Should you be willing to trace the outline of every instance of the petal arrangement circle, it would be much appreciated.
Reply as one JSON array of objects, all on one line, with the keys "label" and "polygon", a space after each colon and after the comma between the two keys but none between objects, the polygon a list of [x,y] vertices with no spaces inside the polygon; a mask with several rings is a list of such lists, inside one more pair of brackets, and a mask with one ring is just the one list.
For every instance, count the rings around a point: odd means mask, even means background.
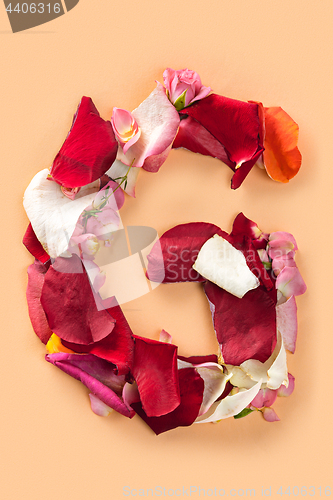
[{"label": "petal arrangement circle", "polygon": [[[103,120],[90,97],[83,97],[74,116],[72,127],[51,167],[38,172],[27,188],[24,197],[24,206],[30,222],[23,239],[24,244],[36,260],[28,268],[27,298],[29,314],[35,333],[46,346],[46,360],[88,387],[92,411],[106,417],[114,410],[129,418],[137,414],[157,434],[182,426],[219,421],[229,417],[240,418],[257,411],[269,422],[280,420],[272,407],[277,397],[291,395],[295,378],[288,372],[286,351],[295,352],[297,332],[297,309],[295,296],[303,294],[307,289],[295,262],[297,244],[292,234],[281,231],[266,233],[240,211],[229,233],[214,224],[203,222],[190,222],[173,227],[158,238],[152,228],[132,228],[126,237],[119,212],[128,196],[133,196],[140,169],[157,173],[172,149],[182,148],[218,159],[233,170],[231,189],[238,189],[255,165],[264,169],[273,180],[285,183],[296,175],[301,165],[301,155],[297,147],[298,126],[287,113],[278,107],[268,108],[257,102],[242,102],[212,93],[195,71],[166,68],[163,76],[164,86],[158,82],[154,91],[132,112],[115,107],[110,120]],[[129,290],[120,277],[124,266],[140,268],[145,285],[150,280],[151,289],[164,283],[199,282],[208,300],[217,341],[215,353],[207,356],[182,356],[169,333],[163,329],[158,340],[141,337],[133,332],[119,304],[146,292]],[[105,292],[108,278],[99,259],[101,255],[109,255],[106,267],[114,279],[113,293]],[[132,252],[126,250],[126,240],[130,241]]]}]

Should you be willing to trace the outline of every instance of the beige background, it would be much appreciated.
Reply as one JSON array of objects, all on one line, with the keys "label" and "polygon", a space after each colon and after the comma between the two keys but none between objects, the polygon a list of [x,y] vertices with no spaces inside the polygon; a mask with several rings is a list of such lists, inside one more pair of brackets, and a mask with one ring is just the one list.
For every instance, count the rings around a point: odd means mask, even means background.
[{"label": "beige background", "polygon": [[[4,7],[0,5],[1,97],[1,280],[1,456],[2,475],[0,485],[2,499],[122,499],[123,487],[136,488],[213,488],[236,489],[254,488],[259,498],[262,487],[271,489],[272,498],[282,498],[275,494],[279,487],[305,486],[309,497],[314,486],[319,499],[319,488],[332,487],[332,294],[331,250],[332,246],[332,90],[333,4],[331,0],[171,0],[164,2],[153,0],[81,0],[72,11],[48,24],[12,35]],[[229,190],[231,171],[216,160],[174,150],[158,175],[141,172],[136,200],[128,199],[122,213],[124,223],[151,225],[161,232],[178,223],[200,220],[213,222],[227,230],[239,210],[256,221],[264,231],[284,230],[294,233],[300,248],[296,259],[309,288],[307,294],[299,298],[299,336],[296,354],[288,357],[290,370],[296,376],[296,390],[289,399],[279,399],[275,407],[282,421],[269,425],[256,413],[243,420],[181,428],[157,437],[136,417],[131,421],[115,413],[105,420],[91,413],[86,388],[44,361],[44,348],[32,331],[25,302],[26,268],[33,260],[20,242],[28,222],[22,206],[22,194],[36,172],[50,165],[65,137],[81,95],[90,95],[104,118],[110,118],[112,106],[133,109],[153,90],[155,78],[161,81],[166,66],[198,70],[204,83],[220,94],[239,99],[261,100],[266,106],[281,105],[300,124],[300,146],[304,159],[301,173],[287,186],[272,182],[260,169],[252,171],[238,192]],[[211,353],[215,347],[209,311],[199,286],[187,284],[159,287],[155,291],[123,307],[134,333],[156,338],[161,327],[169,331],[183,354]]]}]

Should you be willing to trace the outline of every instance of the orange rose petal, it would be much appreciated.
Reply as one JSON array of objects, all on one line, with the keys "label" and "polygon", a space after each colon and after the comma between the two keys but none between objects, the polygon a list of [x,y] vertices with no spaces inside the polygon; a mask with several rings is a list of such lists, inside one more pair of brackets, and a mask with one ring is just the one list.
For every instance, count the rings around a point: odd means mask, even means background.
[{"label": "orange rose petal", "polygon": [[297,147],[298,135],[299,127],[289,115],[280,107],[264,107],[265,117],[265,135],[264,144],[265,150],[263,154],[265,167],[268,174],[272,179],[281,182],[286,183],[295,176],[300,168],[302,159],[301,154]]}]

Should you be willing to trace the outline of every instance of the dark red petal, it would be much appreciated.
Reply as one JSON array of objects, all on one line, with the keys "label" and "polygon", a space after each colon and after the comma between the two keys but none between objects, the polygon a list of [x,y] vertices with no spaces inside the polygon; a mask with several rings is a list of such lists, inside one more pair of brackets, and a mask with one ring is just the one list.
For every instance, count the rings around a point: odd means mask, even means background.
[{"label": "dark red petal", "polygon": [[119,375],[126,374],[132,369],[134,357],[134,348],[133,333],[119,305],[118,304],[111,307],[106,310],[115,321],[114,327],[111,333],[106,337],[100,341],[87,345],[78,344],[62,340],[64,346],[78,353],[90,353],[114,364],[117,368],[117,372]]},{"label": "dark red petal", "polygon": [[118,146],[110,121],[104,121],[100,116],[90,97],[83,97],[80,103],[77,111],[74,117],[72,127],[63,145],[55,158],[50,172],[53,179],[59,184],[69,188],[73,188],[86,185],[100,178],[109,169],[116,158]]},{"label": "dark red petal", "polygon": [[152,281],[163,283],[171,283],[189,281],[196,281],[200,282],[205,281],[192,267],[203,244],[216,233],[230,241],[229,235],[213,224],[201,222],[194,222],[196,223],[181,224],[165,232],[155,244],[147,258],[148,262],[147,277]]},{"label": "dark red petal", "polygon": [[40,261],[44,264],[51,258],[47,253],[42,246],[40,242],[37,238],[30,222],[23,238],[23,243],[31,254]]},{"label": "dark red petal", "polygon": [[45,274],[47,271],[48,266],[46,266],[38,260],[36,259],[34,263],[28,267],[28,282],[26,294],[27,298],[29,316],[34,330],[36,334],[45,345],[47,343],[52,333],[50,328],[43,308],[41,304],[40,299],[45,278]]},{"label": "dark red petal", "polygon": [[112,388],[104,383],[103,377],[107,376],[108,370],[112,376],[113,369],[112,365],[107,366],[106,362],[90,355],[86,356],[63,353],[56,353],[45,356],[46,360],[53,364],[72,377],[80,381],[94,394],[103,402],[107,405],[123,415],[130,418],[134,417],[134,412],[130,411],[125,404]]},{"label": "dark red petal", "polygon": [[194,368],[185,368],[180,370],[179,371],[179,377],[180,395],[181,401],[178,407],[173,411],[165,415],[158,417],[148,417],[142,407],[141,403],[133,403],[132,407],[157,435],[180,426],[190,426],[197,417],[199,412],[202,401],[204,388],[204,381]]},{"label": "dark red petal", "polygon": [[229,160],[228,156],[224,147],[210,132],[194,119],[188,116],[185,119],[181,120],[178,132],[172,147],[175,149],[180,148],[184,148],[193,152],[204,155],[211,156],[220,160],[232,168],[233,162]]},{"label": "dark red petal", "polygon": [[[115,321],[106,309],[105,304],[93,291],[87,275],[78,257],[73,255],[70,259],[58,257],[46,274],[41,296],[41,303],[45,311],[51,330],[64,340],[80,344],[88,344],[99,341],[109,335],[114,327]],[[96,307],[97,302],[100,309]]]},{"label": "dark red petal", "polygon": [[188,362],[195,365],[196,364],[200,364],[209,362],[218,363],[218,359],[217,355],[213,354],[212,355],[194,356],[189,357],[179,356],[178,354],[178,359]]},{"label": "dark red petal", "polygon": [[[249,103],[228,98],[214,94],[212,94],[197,102],[180,112],[181,115],[188,115],[202,125],[221,144],[227,155],[229,160],[229,165],[235,172],[232,182],[232,189],[239,187],[263,151],[262,141],[260,139],[260,125],[258,113],[258,105],[254,103]],[[210,142],[212,143],[215,150],[214,142]],[[206,148],[209,143],[205,143]],[[240,168],[235,168],[241,165]]]},{"label": "dark red petal", "polygon": [[269,235],[261,232],[256,223],[249,219],[241,212],[236,217],[233,223],[232,232],[229,234],[234,237],[241,236],[246,236],[251,239],[256,249],[265,249],[267,245]]},{"label": "dark red petal", "polygon": [[276,342],[276,312],[275,308],[276,304],[271,298],[266,290],[261,286],[248,292],[240,299],[224,290],[211,282],[205,283],[205,292],[208,299],[211,304],[212,316],[218,342],[222,345],[222,354],[226,364],[240,365],[244,361],[248,359],[256,359],[262,362],[266,361],[273,352]]},{"label": "dark red petal", "polygon": [[146,414],[150,417],[164,415],[174,410],[180,403],[177,363],[177,348],[174,344],[169,344],[135,336],[134,366],[132,372],[137,383],[142,405]]}]

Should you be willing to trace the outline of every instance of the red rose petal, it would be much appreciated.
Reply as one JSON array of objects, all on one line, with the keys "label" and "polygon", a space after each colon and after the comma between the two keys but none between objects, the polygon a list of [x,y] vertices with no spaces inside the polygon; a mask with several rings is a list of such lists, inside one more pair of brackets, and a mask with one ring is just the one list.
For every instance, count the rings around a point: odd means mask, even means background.
[{"label": "red rose petal", "polygon": [[194,356],[188,357],[182,356],[178,356],[178,359],[188,362],[195,365],[198,364],[213,362],[214,363],[218,363],[218,356],[213,354],[211,355]]},{"label": "red rose petal", "polygon": [[72,256],[69,260],[61,257],[57,258],[46,274],[41,296],[41,303],[45,311],[51,330],[58,335],[61,339],[80,344],[89,344],[103,339],[113,330],[115,322],[100,299],[100,304],[101,310],[97,309],[96,303],[98,296],[92,292],[92,288],[87,275],[81,263],[80,259],[76,256]]},{"label": "red rose petal", "polygon": [[32,227],[31,223],[29,223],[28,227],[25,234],[23,238],[23,243],[31,254],[40,261],[44,264],[51,258],[47,253],[42,246],[35,233]]},{"label": "red rose petal", "polygon": [[[221,145],[227,154],[229,160],[228,164],[235,173],[232,182],[232,188],[235,189],[239,187],[263,151],[259,133],[260,133],[260,125],[258,113],[258,105],[254,103],[249,103],[228,98],[214,94],[212,94],[179,112],[182,115],[187,115],[194,119],[208,131]],[[204,146],[207,150],[211,144],[212,148],[211,156],[215,156],[216,152],[216,144],[212,141],[206,140]],[[176,143],[177,147],[181,147],[181,135]],[[193,128],[192,122],[188,122],[188,127]],[[192,144],[186,139],[187,148]],[[182,127],[187,127],[185,119]],[[219,154],[222,155],[222,149]]]},{"label": "red rose petal", "polygon": [[126,374],[132,369],[134,357],[134,348],[133,333],[119,305],[114,301],[116,305],[110,307],[105,311],[115,320],[115,324],[111,333],[106,337],[100,341],[87,345],[78,344],[62,340],[64,346],[78,353],[89,353],[99,357],[112,363],[117,366],[117,372],[119,375]]},{"label": "red rose petal", "polygon": [[147,277],[152,281],[163,283],[172,283],[188,281],[196,281],[200,282],[205,281],[192,267],[203,244],[210,238],[217,234],[229,240],[229,235],[213,224],[201,222],[193,223],[179,225],[165,232],[154,246],[148,256],[148,260]]},{"label": "red rose petal", "polygon": [[212,316],[218,342],[222,345],[222,353],[225,363],[235,365],[239,365],[247,359],[256,359],[262,362],[266,361],[272,353],[276,343],[276,316],[275,303],[271,298],[266,290],[261,286],[246,293],[241,299],[227,292],[211,282],[205,283],[205,293],[211,305]]},{"label": "red rose petal", "polygon": [[55,158],[50,172],[53,179],[59,184],[69,188],[73,188],[86,185],[94,181],[103,176],[110,167],[116,158],[118,146],[110,121],[104,121],[100,116],[90,97],[83,97],[80,103],[73,121],[72,127],[63,145]]},{"label": "red rose petal", "polygon": [[178,407],[173,411],[165,415],[158,417],[148,417],[142,407],[141,403],[133,403],[132,407],[157,435],[180,426],[190,426],[197,417],[201,406],[204,388],[204,381],[194,368],[184,368],[179,371],[180,403]]},{"label": "red rose petal", "polygon": [[137,383],[141,401],[143,407],[146,415],[150,417],[156,417],[167,414],[175,409],[180,403],[177,363],[177,348],[174,344],[169,344],[135,336],[134,366],[132,372]]},{"label": "red rose petal", "polygon": [[34,263],[28,267],[28,282],[26,294],[27,298],[29,316],[34,330],[36,334],[45,345],[46,345],[52,333],[50,328],[43,308],[41,304],[40,299],[45,278],[48,267],[36,259]]},{"label": "red rose petal", "polygon": [[220,160],[232,169],[233,163],[229,158],[223,145],[207,130],[197,121],[189,116],[182,120],[181,120],[177,135],[172,146],[175,149],[180,148],[184,148],[190,151],[204,155],[211,156]]}]

